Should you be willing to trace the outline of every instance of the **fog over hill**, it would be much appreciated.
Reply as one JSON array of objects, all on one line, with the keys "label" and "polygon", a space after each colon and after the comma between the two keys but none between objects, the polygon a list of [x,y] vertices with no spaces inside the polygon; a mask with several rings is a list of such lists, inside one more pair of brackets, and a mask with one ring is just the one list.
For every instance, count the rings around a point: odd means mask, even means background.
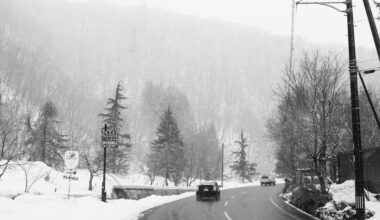
[{"label": "fog over hill", "polygon": [[[143,88],[146,83],[160,84],[164,87],[172,86],[187,96],[194,121],[198,127],[214,123],[220,137],[220,142],[234,143],[241,129],[245,130],[249,138],[251,157],[266,171],[271,168],[271,149],[266,142],[264,128],[265,121],[273,106],[272,99],[273,90],[281,77],[282,70],[288,58],[289,39],[271,34],[263,30],[241,25],[174,14],[144,6],[122,7],[102,2],[90,2],[54,0],[0,0],[0,17],[1,73],[5,83],[33,105],[37,106],[50,99],[57,104],[62,120],[90,135],[98,134],[100,120],[97,116],[105,106],[107,97],[112,96],[116,84],[120,81],[124,84],[128,98],[127,120],[132,134],[145,129],[137,125],[145,117],[141,109]],[[155,129],[157,125],[152,123],[151,127]]]}]

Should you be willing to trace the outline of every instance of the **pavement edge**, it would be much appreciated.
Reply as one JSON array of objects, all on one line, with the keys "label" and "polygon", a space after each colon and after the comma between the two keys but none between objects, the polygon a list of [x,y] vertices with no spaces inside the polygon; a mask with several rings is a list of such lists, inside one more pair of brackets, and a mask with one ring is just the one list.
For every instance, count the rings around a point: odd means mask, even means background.
[{"label": "pavement edge", "polygon": [[308,216],[311,219],[316,220],[320,220],[320,219],[306,212],[291,204],[287,201],[284,201],[282,197],[279,194],[278,196],[283,203],[288,205],[291,209],[292,208],[297,211],[303,214],[304,215]]}]

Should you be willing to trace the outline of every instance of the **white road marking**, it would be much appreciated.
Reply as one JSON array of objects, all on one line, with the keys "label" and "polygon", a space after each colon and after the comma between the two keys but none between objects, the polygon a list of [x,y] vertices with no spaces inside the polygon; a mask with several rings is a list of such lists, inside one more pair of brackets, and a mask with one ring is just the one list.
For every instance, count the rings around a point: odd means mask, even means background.
[{"label": "white road marking", "polygon": [[233,199],[237,196],[234,195],[229,198]]},{"label": "white road marking", "polygon": [[301,220],[300,219],[293,215],[289,213],[276,204],[272,199],[273,198],[269,198],[273,205],[275,206],[284,213],[290,217],[297,220]]},{"label": "white road marking", "polygon": [[246,191],[239,193],[242,195],[248,192]]},{"label": "white road marking", "polygon": [[232,220],[232,219],[225,210],[224,214],[225,216],[228,220]]},{"label": "white road marking", "polygon": [[229,201],[225,202],[224,206],[226,207],[228,205]]}]

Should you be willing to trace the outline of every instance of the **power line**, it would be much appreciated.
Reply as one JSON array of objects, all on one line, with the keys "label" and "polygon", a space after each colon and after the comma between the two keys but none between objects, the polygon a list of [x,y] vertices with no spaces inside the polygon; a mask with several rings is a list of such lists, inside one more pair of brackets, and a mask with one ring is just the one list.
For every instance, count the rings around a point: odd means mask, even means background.
[{"label": "power line", "polygon": [[290,71],[293,71],[294,52],[294,39],[295,25],[295,21],[296,5],[295,0],[293,0],[292,3],[292,11],[291,24],[291,28],[290,51],[290,61],[289,59],[290,65]]}]

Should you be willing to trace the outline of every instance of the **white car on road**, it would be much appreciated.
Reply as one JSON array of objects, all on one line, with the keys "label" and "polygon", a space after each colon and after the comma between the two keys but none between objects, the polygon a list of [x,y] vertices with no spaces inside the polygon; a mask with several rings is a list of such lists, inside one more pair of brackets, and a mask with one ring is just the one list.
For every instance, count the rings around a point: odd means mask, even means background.
[{"label": "white car on road", "polygon": [[276,185],[276,181],[274,177],[272,176],[267,175],[263,175],[260,179],[261,186],[274,185]]}]

